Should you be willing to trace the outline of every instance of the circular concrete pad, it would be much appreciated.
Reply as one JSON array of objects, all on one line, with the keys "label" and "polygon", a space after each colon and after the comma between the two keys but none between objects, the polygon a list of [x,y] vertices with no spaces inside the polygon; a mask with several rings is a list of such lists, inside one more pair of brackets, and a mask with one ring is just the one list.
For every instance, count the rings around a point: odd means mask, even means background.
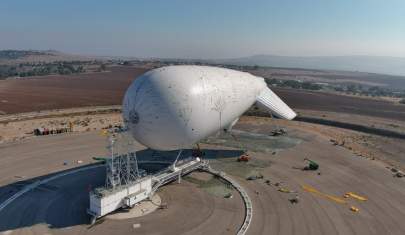
[{"label": "circular concrete pad", "polygon": [[[216,197],[206,192],[195,185],[183,180],[181,184],[175,182],[165,186],[158,190],[162,203],[168,205],[168,209],[160,209],[143,216],[125,219],[113,219],[101,218],[93,225],[89,225],[90,219],[86,212],[89,205],[88,189],[104,185],[105,181],[105,171],[102,167],[62,177],[56,180],[51,181],[25,194],[10,204],[0,212],[0,234],[95,234],[99,235],[116,234],[133,234],[135,230],[137,234],[234,234],[243,222],[244,212],[244,205],[242,199],[237,195],[231,199]],[[8,145],[0,145],[2,156],[0,156],[0,164],[3,168],[0,172],[0,202],[2,202],[20,190],[26,185],[34,183],[36,176],[49,177],[49,172],[58,172],[71,167],[76,169],[79,165],[75,164],[63,165],[64,161],[75,162],[79,159],[85,163],[92,162],[92,156],[104,156],[101,152],[105,147],[105,139],[97,131],[80,134],[39,137]],[[14,178],[15,175],[24,176],[24,179]]]}]

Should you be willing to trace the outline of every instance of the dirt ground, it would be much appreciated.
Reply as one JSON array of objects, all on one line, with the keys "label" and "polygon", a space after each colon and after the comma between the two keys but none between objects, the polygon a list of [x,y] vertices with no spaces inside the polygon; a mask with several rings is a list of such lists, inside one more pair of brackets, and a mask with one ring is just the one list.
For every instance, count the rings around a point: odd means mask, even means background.
[{"label": "dirt ground", "polygon": [[[125,92],[130,83],[138,76],[149,70],[144,67],[120,66],[116,66],[108,68],[109,72],[69,75],[41,76],[33,78],[5,80],[0,82],[0,114],[7,114],[45,110],[82,107],[86,106],[107,105],[120,105]],[[354,97],[343,95],[292,89],[274,88],[274,91],[290,106],[295,109],[342,113],[384,118],[395,120],[405,120],[405,106],[388,101],[364,98]]]},{"label": "dirt ground", "polygon": [[[236,161],[238,151],[232,151],[234,143],[229,145],[214,143],[201,145],[214,168],[224,170],[240,183],[247,191],[253,202],[253,220],[247,234],[405,234],[405,205],[403,199],[405,195],[405,178],[395,178],[384,161],[360,156],[344,145],[334,145],[330,140],[330,134],[349,135],[346,130],[299,122],[290,122],[260,118],[244,117],[234,128],[241,133],[251,133],[255,141],[259,140],[259,145],[267,145],[268,141],[279,143],[279,147],[272,144],[269,150],[255,146],[254,151],[247,150],[252,159],[247,163]],[[119,221],[104,219],[92,227],[88,225],[83,214],[87,204],[88,185],[104,184],[101,176],[104,171],[92,171],[61,179],[44,186],[25,195],[0,212],[0,231],[4,234],[78,234],[128,234],[132,233],[143,234],[233,234],[242,222],[244,214],[244,205],[236,192],[231,200],[221,196],[227,192],[217,187],[219,182],[213,182],[211,177],[198,174],[189,176],[194,180],[183,180],[181,184],[174,183],[162,188],[159,194],[164,202],[168,203],[168,209],[155,211],[146,216]],[[0,144],[0,166],[0,203],[12,195],[25,184],[33,181],[33,177],[42,176],[70,168],[92,163],[91,157],[106,155],[106,137],[99,135],[99,131],[90,131],[50,136],[34,137],[15,142]],[[303,171],[306,157],[318,162],[321,167],[316,171]],[[285,128],[287,132],[286,136],[266,137],[275,128]],[[366,198],[367,202],[342,196],[349,191]],[[242,135],[241,146],[250,146],[248,136]],[[262,175],[264,179],[246,180],[252,174]],[[288,199],[299,198],[298,204],[293,204]],[[351,206],[358,208],[358,212],[350,211]],[[78,160],[84,161],[79,165]]]},{"label": "dirt ground", "polygon": [[[234,129],[237,138],[218,137],[205,141],[201,145],[214,168],[225,172],[237,180],[247,191],[253,202],[253,221],[247,234],[405,234],[405,203],[405,179],[395,177],[392,168],[405,171],[405,152],[404,139],[388,137],[382,132],[373,133],[343,127],[300,121],[287,121],[262,117],[245,117],[241,118]],[[32,79],[0,81],[0,204],[27,184],[35,182],[37,176],[47,177],[51,173],[94,163],[91,157],[107,155],[107,141],[100,130],[111,125],[122,124],[121,115],[116,106],[87,108],[83,106],[121,104],[123,94],[132,80],[148,69],[131,67],[112,67],[111,72],[65,76],[49,76]],[[0,234],[128,234],[132,233],[145,234],[234,234],[243,221],[244,207],[239,195],[208,175],[192,174],[179,184],[171,184],[162,188],[158,195],[169,205],[168,210],[158,210],[146,216],[119,221],[104,219],[94,226],[89,226],[84,212],[88,205],[88,189],[104,183],[102,170],[94,170],[58,180],[28,193],[0,212]],[[282,98],[303,117],[350,124],[368,128],[405,134],[405,106],[386,101],[288,89],[274,89]],[[32,132],[34,128],[65,128],[73,122],[73,133],[35,137]],[[305,166],[304,158],[310,158],[320,164],[320,169],[314,172],[300,170]],[[238,163],[235,158],[244,152],[240,150],[247,150],[252,159],[247,163]],[[369,199],[365,201],[342,197],[346,192],[353,192]],[[282,128],[288,131],[286,135],[268,137],[271,130]],[[263,176],[262,180],[245,180],[250,176]],[[299,198],[299,204],[292,204],[289,199]],[[230,200],[223,197],[230,193],[234,196]],[[351,206],[358,208],[358,212],[350,211]],[[144,148],[137,143],[136,148]]]},{"label": "dirt ground", "polygon": [[[73,131],[77,132],[100,131],[106,127],[122,124],[122,117],[118,106],[106,106],[104,107],[95,107],[79,108],[38,112],[12,115],[3,115],[3,119],[0,118],[0,143],[14,142],[33,137],[33,129],[38,128],[45,128],[52,129],[69,127],[69,123],[73,123]],[[403,145],[403,139],[393,138],[348,129],[299,121],[290,122],[277,119],[273,119],[272,122],[275,126],[279,125],[290,126],[300,130],[317,133],[321,134],[333,144],[334,143],[350,150],[358,156],[382,160],[386,163],[404,170],[402,164],[405,164],[405,148]],[[405,134],[405,122],[403,121],[384,118],[376,118],[359,115],[341,113],[304,110],[297,110],[302,116],[354,124],[377,129],[392,131],[399,133]],[[258,123],[265,122],[269,118],[259,117],[242,117],[243,122],[241,122],[237,125],[243,128],[246,123]],[[270,149],[285,140],[282,138],[268,143]],[[253,144],[249,144],[248,148],[252,149],[256,148]],[[238,143],[234,143],[232,147],[240,147]],[[257,143],[261,140],[255,140],[250,143]]]},{"label": "dirt ground", "polygon": [[317,118],[345,123],[347,123],[369,127],[374,128],[393,131],[400,133],[405,133],[405,119],[394,119],[368,116],[349,113],[344,113],[325,111],[319,111],[300,109],[295,109],[301,116],[306,117]]},{"label": "dirt ground", "polygon": [[110,67],[108,72],[93,73],[72,75],[61,75],[41,76],[33,78],[19,79],[15,79],[0,81],[0,114],[6,114],[56,109],[83,107],[84,106],[108,105],[121,104],[125,92],[131,82],[138,76],[148,70],[144,68],[120,66],[122,67]]},{"label": "dirt ground", "polygon": [[[393,138],[371,134],[353,130],[324,125],[295,121],[291,122],[278,119],[273,119],[272,122],[277,128],[282,127],[291,128],[295,130],[301,131],[318,135],[329,142],[331,145],[341,147],[347,149],[355,155],[361,158],[372,159],[376,159],[383,162],[389,166],[401,169],[405,172],[405,146],[403,145],[404,139]],[[259,117],[243,117],[237,125],[241,128],[246,128],[250,125],[256,126],[267,122],[269,118]],[[385,126],[387,120],[371,119],[363,119],[363,125],[372,125],[372,123],[378,123],[378,125]],[[340,118],[342,114],[329,113],[327,118],[332,119]],[[398,132],[404,132],[403,126],[403,122],[399,122],[396,128]],[[357,116],[352,119],[353,122],[362,120],[362,116]],[[361,118],[358,120],[355,118]]]},{"label": "dirt ground", "polygon": [[[405,215],[403,207],[404,188],[405,180],[393,177],[391,172],[380,162],[358,157],[346,149],[329,144],[327,140],[315,135],[296,147],[282,152],[271,159],[272,165],[261,172],[265,180],[241,181],[242,185],[250,190],[251,194],[256,194],[254,201],[255,218],[248,234],[403,234],[405,228],[401,222]],[[274,183],[281,182],[281,187],[298,193],[300,202],[296,204],[289,203],[289,199],[295,198],[295,193],[285,193],[278,191],[280,187],[270,186],[266,184],[265,179]],[[305,156],[320,164],[320,169],[316,172],[304,171],[300,169],[305,165],[304,160]],[[369,199],[364,202],[352,198],[346,199],[343,204],[329,198],[337,197],[341,200],[346,192],[353,192]],[[318,194],[305,191],[302,186],[310,186],[321,192]],[[351,206],[359,207],[359,212],[349,211]],[[266,155],[257,155],[258,158],[266,158]]]},{"label": "dirt ground", "polygon": [[10,115],[3,115],[3,119],[0,118],[0,125],[1,129],[0,134],[0,143],[4,143],[23,140],[34,136],[33,130],[37,128],[57,129],[62,128],[68,128],[72,125],[72,132],[100,131],[111,126],[117,126],[122,124],[122,116],[120,112],[116,112],[116,106],[109,106],[107,107],[97,107],[77,108],[60,110],[46,111],[39,113],[38,112]]},{"label": "dirt ground", "polygon": [[372,117],[403,121],[405,120],[405,105],[382,100],[347,96],[322,92],[314,92],[302,90],[291,89],[275,88],[274,90],[290,107],[294,109],[318,111],[352,114]]}]

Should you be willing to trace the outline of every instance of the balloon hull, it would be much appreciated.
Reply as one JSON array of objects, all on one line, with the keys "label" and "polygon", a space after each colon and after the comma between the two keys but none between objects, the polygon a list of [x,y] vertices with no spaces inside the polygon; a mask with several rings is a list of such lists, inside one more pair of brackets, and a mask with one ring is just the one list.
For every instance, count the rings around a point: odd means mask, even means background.
[{"label": "balloon hull", "polygon": [[169,66],[152,70],[137,78],[130,86],[125,95],[123,103],[123,114],[124,120],[134,138],[147,147],[158,150],[173,150],[187,148],[199,141],[221,130],[228,128],[246,111],[257,101],[259,96],[268,88],[263,78],[257,77],[250,74],[228,69],[204,66],[185,66]]}]

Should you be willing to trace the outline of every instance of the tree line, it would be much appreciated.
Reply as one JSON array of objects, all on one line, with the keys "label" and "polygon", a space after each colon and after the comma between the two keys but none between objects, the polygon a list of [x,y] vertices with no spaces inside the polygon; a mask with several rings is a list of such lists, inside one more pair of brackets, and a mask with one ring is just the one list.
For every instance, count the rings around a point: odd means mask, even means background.
[{"label": "tree line", "polygon": [[22,77],[37,76],[41,76],[55,74],[65,75],[82,73],[86,72],[85,66],[81,62],[77,63],[73,62],[56,62],[52,63],[23,63],[16,65],[0,65],[0,79],[4,79],[10,77]]}]

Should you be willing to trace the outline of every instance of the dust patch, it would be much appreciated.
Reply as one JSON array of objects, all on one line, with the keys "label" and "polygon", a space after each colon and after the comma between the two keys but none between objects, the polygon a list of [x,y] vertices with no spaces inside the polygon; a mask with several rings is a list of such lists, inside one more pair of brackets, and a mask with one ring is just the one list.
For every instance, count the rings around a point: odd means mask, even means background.
[{"label": "dust patch", "polygon": [[248,162],[239,162],[234,158],[228,158],[224,159],[221,159],[211,160],[210,163],[213,168],[217,170],[223,171],[229,174],[243,178],[246,178],[252,175],[256,175],[261,174],[261,171],[265,168],[271,166],[271,160],[264,160],[253,158]]},{"label": "dust patch", "polygon": [[229,194],[231,194],[234,190],[232,186],[228,183],[223,181],[218,178],[213,176],[208,179],[202,179],[191,174],[183,178],[185,180],[196,185],[204,191],[214,196],[220,197],[224,197]]},{"label": "dust patch", "polygon": [[262,169],[268,167],[272,164],[270,156],[274,155],[278,152],[294,147],[302,142],[302,139],[288,135],[288,133],[280,136],[271,136],[267,134],[257,133],[260,131],[250,132],[239,130],[233,130],[232,135],[228,134],[223,134],[208,138],[203,142],[208,144],[228,147],[246,150],[252,153],[251,155],[255,155],[254,153],[263,153],[269,156],[266,159],[253,157],[247,162],[238,162],[237,158],[233,158],[217,156],[215,159],[210,159],[210,163],[213,168],[217,170],[223,171],[229,174],[243,178],[246,178],[253,175],[257,175],[261,173]]},{"label": "dust patch", "polygon": [[229,134],[223,134],[216,136],[207,138],[203,143],[217,145],[219,145],[236,148],[243,149],[255,152],[261,152],[268,153],[276,151],[281,151],[285,149],[291,148],[302,142],[301,139],[295,138],[287,135],[279,136],[272,136],[265,134],[249,132],[238,130],[232,130],[233,137]]}]

